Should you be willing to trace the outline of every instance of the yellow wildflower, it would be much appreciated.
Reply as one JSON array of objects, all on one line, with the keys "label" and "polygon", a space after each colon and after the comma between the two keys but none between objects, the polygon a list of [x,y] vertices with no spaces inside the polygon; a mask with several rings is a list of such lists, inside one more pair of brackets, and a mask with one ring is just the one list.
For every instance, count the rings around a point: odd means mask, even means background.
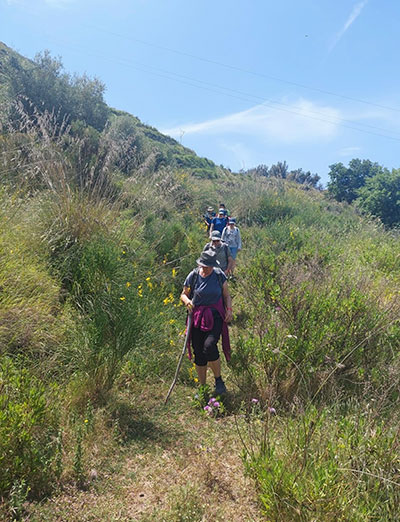
[{"label": "yellow wildflower", "polygon": [[119,298],[121,299],[119,300],[124,301],[125,299],[125,297],[123,296]]},{"label": "yellow wildflower", "polygon": [[169,322],[170,326],[171,325],[175,324],[176,320],[174,319],[170,319]]},{"label": "yellow wildflower", "polygon": [[172,270],[172,277],[175,278],[177,273],[176,269],[174,267]]},{"label": "yellow wildflower", "polygon": [[132,284],[128,281],[126,284],[126,286],[128,289],[131,285]]},{"label": "yellow wildflower", "polygon": [[147,276],[146,281],[149,282],[151,278],[149,276],[148,278]]}]

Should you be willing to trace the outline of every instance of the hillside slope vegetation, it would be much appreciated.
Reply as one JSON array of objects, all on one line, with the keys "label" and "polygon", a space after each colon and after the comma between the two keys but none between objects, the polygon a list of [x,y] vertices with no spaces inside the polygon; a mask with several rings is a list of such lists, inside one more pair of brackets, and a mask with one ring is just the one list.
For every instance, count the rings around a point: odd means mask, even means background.
[{"label": "hillside slope vegetation", "polygon": [[[158,161],[161,149],[146,148],[151,130],[132,131],[142,125],[134,117],[107,109],[107,122],[102,131],[82,120],[61,119],[52,111],[41,111],[18,103],[9,106],[1,131],[0,280],[0,489],[2,518],[36,520],[396,520],[400,500],[399,407],[399,351],[400,265],[398,233],[360,216],[348,206],[327,199],[322,192],[279,179],[237,174],[215,167],[211,176],[171,160],[165,150],[181,150],[159,134],[166,160]],[[201,217],[207,206],[224,200],[241,227],[244,249],[239,255],[235,281],[228,282],[233,298],[234,320],[230,328],[233,358],[223,369],[229,392],[216,407],[206,409],[207,389],[192,401],[197,385],[192,363],[185,359],[175,391],[167,407],[163,405],[184,339],[185,311],[179,300],[183,282],[208,238]],[[77,89],[69,77],[59,84]]]}]

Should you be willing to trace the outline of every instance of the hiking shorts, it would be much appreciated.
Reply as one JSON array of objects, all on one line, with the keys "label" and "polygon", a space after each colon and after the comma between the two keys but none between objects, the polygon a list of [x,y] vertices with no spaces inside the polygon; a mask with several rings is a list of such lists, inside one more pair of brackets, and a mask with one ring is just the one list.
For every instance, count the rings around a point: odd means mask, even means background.
[{"label": "hiking shorts", "polygon": [[238,248],[236,247],[229,247],[231,255],[231,257],[235,260],[237,256],[238,250]]},{"label": "hiking shorts", "polygon": [[220,315],[217,311],[213,311],[214,321],[214,325],[212,331],[203,331],[199,328],[194,328],[193,326],[191,340],[195,357],[194,363],[198,366],[206,366],[208,362],[212,362],[218,360],[219,356],[217,345],[221,334],[223,321]]}]

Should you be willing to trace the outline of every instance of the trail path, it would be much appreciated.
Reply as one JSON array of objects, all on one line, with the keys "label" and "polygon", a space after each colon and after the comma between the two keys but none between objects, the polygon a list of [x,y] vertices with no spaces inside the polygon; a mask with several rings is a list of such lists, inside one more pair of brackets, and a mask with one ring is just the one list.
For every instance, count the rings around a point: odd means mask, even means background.
[{"label": "trail path", "polygon": [[132,410],[124,413],[122,424],[126,432],[126,441],[118,453],[108,460],[103,469],[96,469],[98,476],[86,491],[80,491],[73,488],[38,505],[30,506],[28,520],[37,522],[52,521],[148,521],[167,522],[180,521],[195,522],[219,521],[256,522],[262,520],[253,481],[245,476],[241,455],[242,448],[235,427],[234,417],[230,416],[220,419],[208,419],[192,407],[190,399],[194,389],[178,384],[167,407],[163,407],[164,390],[147,389],[134,399]]}]

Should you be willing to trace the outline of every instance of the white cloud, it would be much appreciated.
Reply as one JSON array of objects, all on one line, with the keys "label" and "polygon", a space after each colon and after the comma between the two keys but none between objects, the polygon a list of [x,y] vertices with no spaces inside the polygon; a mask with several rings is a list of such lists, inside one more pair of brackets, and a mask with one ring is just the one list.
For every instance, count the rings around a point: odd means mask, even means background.
[{"label": "white cloud", "polygon": [[291,103],[282,103],[280,110],[264,103],[247,110],[235,113],[219,118],[196,123],[181,124],[180,126],[163,130],[162,132],[176,138],[181,137],[183,130],[185,135],[194,134],[221,135],[233,134],[252,137],[256,139],[270,143],[280,143],[287,144],[328,141],[335,137],[337,133],[338,121],[342,114],[336,109],[332,107],[320,105],[304,99]]},{"label": "white cloud", "polygon": [[52,7],[63,7],[69,4],[74,3],[78,0],[44,0],[46,4]]},{"label": "white cloud", "polygon": [[352,11],[341,30],[336,34],[332,43],[329,48],[329,52],[331,52],[341,39],[346,32],[361,13],[366,4],[367,4],[368,0],[364,0],[359,2],[354,6]]},{"label": "white cloud", "polygon": [[344,157],[348,157],[350,156],[354,157],[362,151],[362,147],[356,146],[351,146],[340,149],[338,152],[338,155]]}]

